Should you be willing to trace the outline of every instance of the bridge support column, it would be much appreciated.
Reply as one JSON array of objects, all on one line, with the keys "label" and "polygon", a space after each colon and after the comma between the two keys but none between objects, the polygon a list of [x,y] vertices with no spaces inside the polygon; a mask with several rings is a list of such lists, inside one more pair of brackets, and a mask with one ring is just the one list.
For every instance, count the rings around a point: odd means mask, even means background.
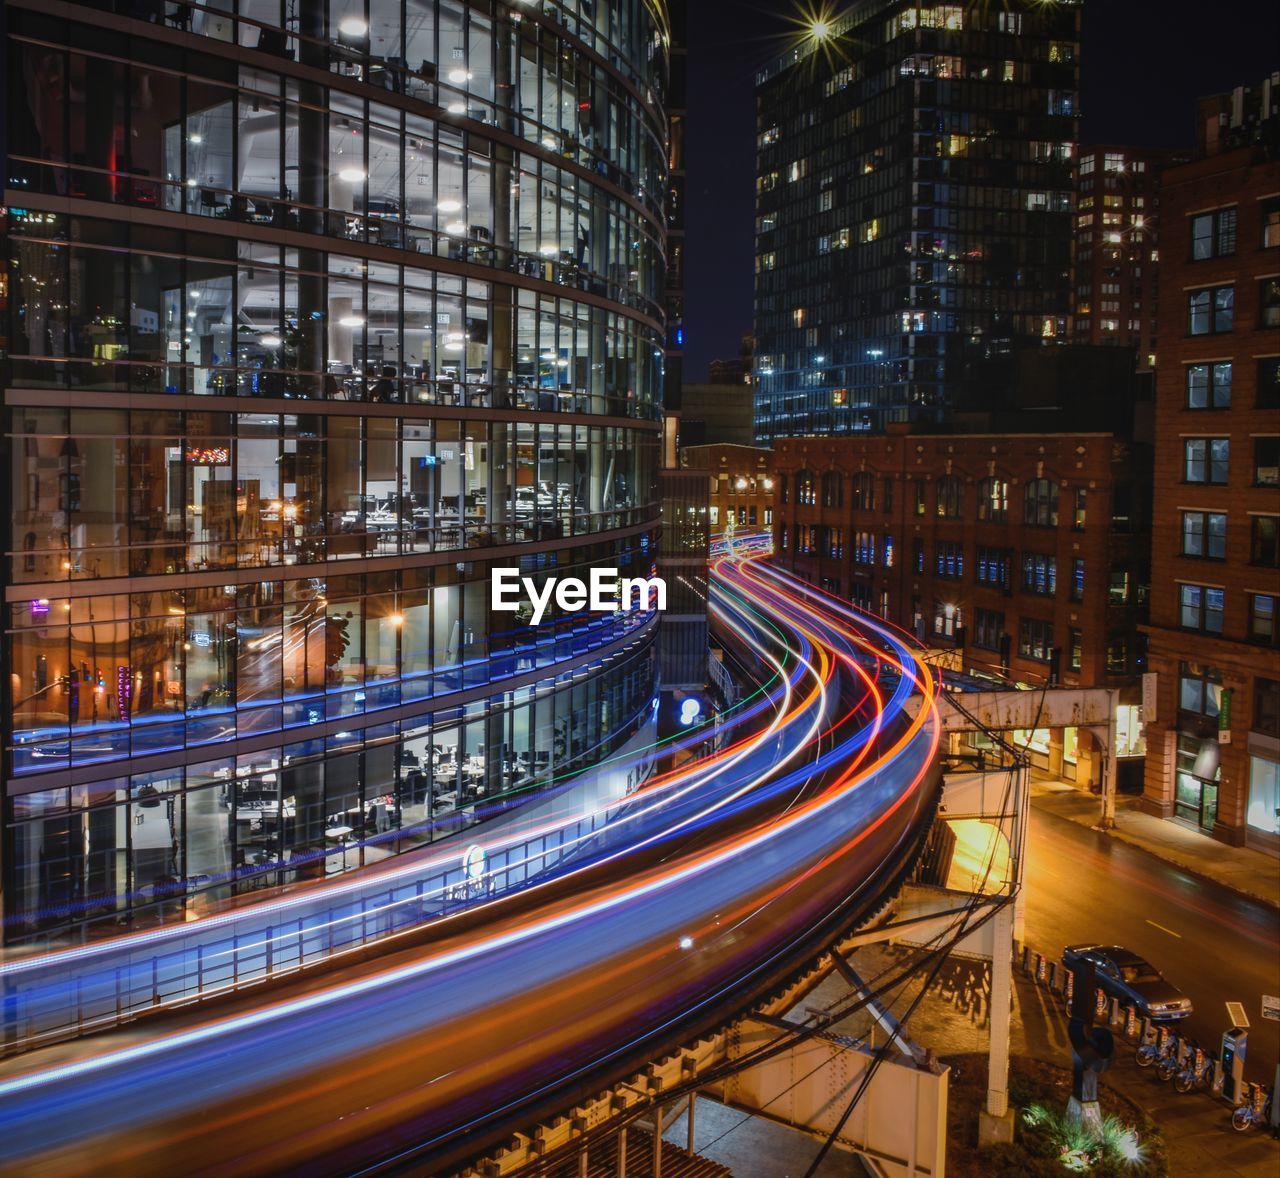
[{"label": "bridge support column", "polygon": [[1025,870],[1027,850],[1029,842],[1030,793],[1030,767],[1025,759],[1014,767],[1014,794],[1017,799],[1014,836],[1011,840],[1011,848],[1017,848],[1011,883],[1015,890],[1012,920],[1012,937],[1015,944],[1025,943],[1025,917],[1026,903]]},{"label": "bridge support column", "polygon": [[659,1104],[655,1104],[653,1112],[652,1166],[652,1178],[661,1178],[662,1164],[662,1142],[664,1127],[664,1118],[663,1107]]},{"label": "bridge support column", "polygon": [[691,1154],[695,1153],[695,1111],[697,1095],[696,1091],[691,1091],[688,1098],[687,1115],[687,1152]]},{"label": "bridge support column", "polygon": [[627,1168],[627,1129],[625,1125],[618,1133],[617,1142],[617,1151],[616,1172],[617,1178],[626,1178]]},{"label": "bridge support column", "polygon": [[1012,935],[1013,913],[1011,904],[1003,904],[993,919],[992,983],[989,1029],[988,1085],[986,1107],[979,1115],[979,1144],[989,1144],[1011,1141],[1013,1137],[1013,1118],[1008,1106],[1008,1086],[1012,985]]},{"label": "bridge support column", "polygon": [[1107,831],[1115,827],[1117,779],[1117,764],[1115,752],[1117,744],[1116,715],[1118,708],[1118,692],[1113,690],[1108,693],[1111,697],[1108,721],[1105,725],[1093,725],[1088,730],[1098,747],[1100,763],[1101,809],[1096,829]]}]

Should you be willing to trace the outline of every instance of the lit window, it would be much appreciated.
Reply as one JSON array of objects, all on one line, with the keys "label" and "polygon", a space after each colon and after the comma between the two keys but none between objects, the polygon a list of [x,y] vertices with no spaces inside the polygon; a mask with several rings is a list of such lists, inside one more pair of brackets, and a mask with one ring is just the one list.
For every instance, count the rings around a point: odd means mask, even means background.
[{"label": "lit window", "polygon": [[1229,438],[1189,438],[1184,440],[1184,481],[1190,483],[1215,484],[1221,485],[1227,482],[1229,463]]},{"label": "lit window", "polygon": [[1193,584],[1181,584],[1179,588],[1179,611],[1180,623],[1183,628],[1218,634],[1222,633],[1225,594],[1223,588]]},{"label": "lit window", "polygon": [[1221,560],[1226,556],[1226,514],[1200,511],[1183,511],[1182,516],[1181,532],[1182,542],[1182,555],[1187,556]]},{"label": "lit window", "polygon": [[1234,254],[1236,249],[1237,209],[1232,207],[1198,215],[1191,218],[1192,260],[1199,260]]},{"label": "lit window", "polygon": [[1233,366],[1231,362],[1188,364],[1186,371],[1186,407],[1190,409],[1229,408],[1231,404]]},{"label": "lit window", "polygon": [[1190,335],[1215,334],[1232,331],[1234,315],[1234,286],[1221,286],[1192,291],[1188,295],[1188,331]]}]

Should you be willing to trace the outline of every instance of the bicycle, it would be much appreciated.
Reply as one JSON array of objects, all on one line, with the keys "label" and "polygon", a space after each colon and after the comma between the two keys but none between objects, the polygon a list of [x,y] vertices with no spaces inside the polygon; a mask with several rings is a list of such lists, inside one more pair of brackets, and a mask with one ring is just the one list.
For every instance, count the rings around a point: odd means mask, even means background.
[{"label": "bicycle", "polygon": [[1164,1082],[1172,1080],[1182,1067],[1180,1050],[1176,1040],[1171,1040],[1172,1048],[1157,1060],[1155,1067],[1157,1078]]},{"label": "bicycle", "polygon": [[1146,1068],[1152,1067],[1171,1053],[1174,1041],[1172,1037],[1162,1032],[1155,1041],[1141,1043],[1137,1048],[1135,1054],[1135,1061],[1139,1067]]},{"label": "bicycle", "polygon": [[1231,1117],[1232,1128],[1238,1132],[1244,1132],[1254,1125],[1268,1125],[1272,1097],[1259,1085],[1250,1083],[1250,1100],[1234,1110]]},{"label": "bicycle", "polygon": [[1176,1091],[1183,1094],[1196,1090],[1205,1090],[1211,1085],[1214,1067],[1214,1059],[1201,1049],[1198,1044],[1192,1043],[1185,1063],[1174,1077],[1173,1082]]}]

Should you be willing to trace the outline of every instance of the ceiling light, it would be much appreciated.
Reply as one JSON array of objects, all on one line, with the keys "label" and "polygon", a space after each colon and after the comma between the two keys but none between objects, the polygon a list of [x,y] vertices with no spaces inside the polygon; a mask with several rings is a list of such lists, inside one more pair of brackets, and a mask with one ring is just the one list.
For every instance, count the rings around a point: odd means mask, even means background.
[{"label": "ceiling light", "polygon": [[466,224],[461,221],[453,221],[445,225],[444,229],[447,234],[454,235],[461,235],[466,233]]},{"label": "ceiling light", "polygon": [[453,83],[462,83],[472,79],[472,74],[466,70],[461,68],[455,68],[450,71],[447,76],[449,81]]},{"label": "ceiling light", "polygon": [[342,19],[339,25],[339,30],[343,35],[351,37],[362,37],[368,30],[368,26],[365,20],[358,16],[349,16]]},{"label": "ceiling light", "polygon": [[438,202],[437,208],[440,212],[447,213],[452,213],[460,211],[462,207],[462,202],[452,199],[446,199]]},{"label": "ceiling light", "polygon": [[348,328],[356,328],[364,325],[364,318],[359,316],[346,316],[339,319],[339,325]]},{"label": "ceiling light", "polygon": [[545,256],[552,256],[559,252],[559,248],[557,244],[548,243],[539,247],[539,253]]},{"label": "ceiling light", "polygon": [[274,335],[267,335],[262,338],[261,342],[265,347],[274,348],[281,346],[283,342],[280,336]]},{"label": "ceiling light", "polygon": [[189,138],[189,142],[194,144],[198,144],[202,143],[202,136],[199,134],[192,134]]},{"label": "ceiling light", "polygon": [[449,113],[456,114],[463,114],[466,110],[465,104],[460,102],[452,102],[447,105],[446,109]]},{"label": "ceiling light", "polygon": [[346,167],[339,170],[338,177],[342,181],[354,183],[364,181],[366,174],[363,169],[356,167]]}]

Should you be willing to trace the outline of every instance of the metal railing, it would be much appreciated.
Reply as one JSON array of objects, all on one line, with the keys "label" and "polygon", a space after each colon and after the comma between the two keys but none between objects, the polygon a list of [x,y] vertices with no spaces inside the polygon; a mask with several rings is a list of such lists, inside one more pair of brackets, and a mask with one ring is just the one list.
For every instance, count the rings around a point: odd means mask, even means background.
[{"label": "metal railing", "polygon": [[445,861],[437,849],[428,861],[325,889],[317,894],[292,897],[190,924],[0,965],[0,1055],[16,1055],[53,1042],[120,1025],[150,1011],[207,998],[292,973],[527,886],[555,869],[609,822],[616,809],[597,812],[482,852],[458,842]]}]

